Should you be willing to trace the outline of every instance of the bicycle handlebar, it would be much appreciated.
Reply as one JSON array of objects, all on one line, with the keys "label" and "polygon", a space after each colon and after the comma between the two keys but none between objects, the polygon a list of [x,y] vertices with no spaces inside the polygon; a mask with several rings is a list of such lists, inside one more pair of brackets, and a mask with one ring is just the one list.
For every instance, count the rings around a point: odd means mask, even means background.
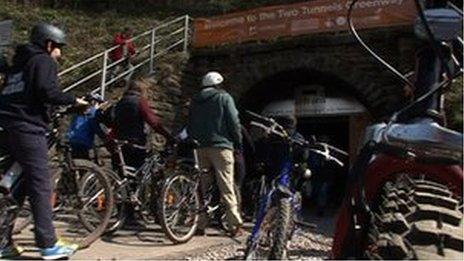
[{"label": "bicycle handlebar", "polygon": [[346,152],[333,146],[326,143],[320,142],[311,143],[305,140],[290,138],[286,132],[281,132],[277,130],[272,126],[270,127],[256,121],[252,121],[249,123],[253,126],[258,127],[264,130],[269,134],[273,134],[288,140],[293,144],[296,144],[300,146],[305,147],[309,150],[323,156],[328,160],[331,160],[337,163],[338,165],[342,166],[346,165],[342,161],[335,157],[330,154],[331,150],[343,155],[344,156],[350,155]]}]

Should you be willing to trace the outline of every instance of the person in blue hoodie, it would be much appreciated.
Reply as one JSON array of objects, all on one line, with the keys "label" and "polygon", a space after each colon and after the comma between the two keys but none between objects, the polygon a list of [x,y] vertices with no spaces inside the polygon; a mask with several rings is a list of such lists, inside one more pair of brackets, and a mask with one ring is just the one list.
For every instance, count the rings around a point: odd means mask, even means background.
[{"label": "person in blue hoodie", "polygon": [[100,128],[98,119],[102,111],[99,108],[104,104],[94,101],[91,107],[87,109],[84,113],[80,114],[76,114],[72,120],[67,132],[66,137],[71,147],[72,157],[76,159],[90,159],[89,151],[94,147],[94,141],[95,135],[98,135],[101,139],[105,140],[106,136],[103,130]]}]

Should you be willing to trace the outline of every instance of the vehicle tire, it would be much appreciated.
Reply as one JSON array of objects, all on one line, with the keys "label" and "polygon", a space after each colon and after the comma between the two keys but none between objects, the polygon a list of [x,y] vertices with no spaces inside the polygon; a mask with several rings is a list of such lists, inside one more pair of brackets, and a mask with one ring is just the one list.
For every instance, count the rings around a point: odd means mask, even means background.
[{"label": "vehicle tire", "polygon": [[167,179],[162,189],[160,198],[159,217],[160,224],[166,236],[175,244],[188,242],[193,237],[197,229],[199,220],[200,200],[197,184],[189,176],[182,174],[175,174]]},{"label": "vehicle tire", "polygon": [[288,239],[291,232],[291,227],[290,229],[292,214],[292,209],[291,202],[289,198],[282,198],[278,201],[277,206],[276,221],[273,234],[274,238],[270,253],[269,260],[282,260],[286,258],[287,246]]},{"label": "vehicle tire", "polygon": [[374,209],[375,217],[368,231],[368,242],[365,252],[365,256],[370,259],[450,259],[463,260],[463,222],[462,201],[455,198],[449,188],[439,183],[421,178],[413,177],[403,174],[394,181],[386,182],[379,200],[378,208]]},{"label": "vehicle tire", "polygon": [[57,200],[63,206],[54,213],[54,225],[61,237],[68,242],[76,244],[81,248],[87,247],[101,236],[106,229],[112,213],[114,199],[111,184],[108,180],[103,170],[92,161],[76,159],[72,161],[72,166],[69,173],[64,172],[62,175],[74,176],[72,180],[78,184],[70,184],[71,189],[76,187],[77,191],[71,191],[66,194],[65,187],[61,190],[57,190]]}]

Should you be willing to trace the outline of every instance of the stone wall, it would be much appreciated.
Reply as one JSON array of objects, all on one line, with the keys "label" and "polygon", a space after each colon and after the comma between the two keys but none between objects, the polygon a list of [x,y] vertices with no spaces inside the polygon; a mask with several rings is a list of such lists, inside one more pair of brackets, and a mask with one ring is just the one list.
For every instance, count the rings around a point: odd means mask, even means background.
[{"label": "stone wall", "polygon": [[[266,90],[266,84],[272,83],[273,77],[280,74],[301,78],[296,81],[321,84],[326,83],[354,96],[365,105],[374,119],[380,119],[388,115],[405,102],[402,84],[365,52],[349,34],[323,34],[314,36],[290,39],[268,43],[259,43],[210,49],[193,50],[188,57],[182,53],[170,56],[159,62],[154,76],[146,77],[153,83],[149,93],[152,106],[163,119],[164,123],[173,130],[177,130],[186,123],[189,98],[200,89],[200,79],[207,71],[216,70],[224,74],[226,81],[226,86],[241,108],[245,108],[251,104],[255,105],[266,96],[275,96],[279,93]],[[410,37],[411,32],[405,29],[373,32],[363,34],[367,42],[373,43],[373,48],[404,73],[414,68],[414,40]],[[120,90],[114,97],[118,97],[122,94]]]},{"label": "stone wall", "polygon": [[[265,84],[272,80],[274,75],[296,72],[300,72],[294,77],[301,77],[300,82],[312,82],[304,78],[312,77],[318,80],[320,84],[329,83],[356,97],[370,112],[376,118],[380,118],[389,114],[406,101],[403,92],[403,86],[392,74],[381,66],[369,55],[360,46],[350,34],[346,33],[337,34],[321,34],[282,40],[269,43],[256,43],[210,49],[193,50],[182,79],[183,95],[188,96],[198,89],[200,77],[207,71],[216,70],[224,74],[228,89],[239,103],[247,103],[254,102],[263,95],[279,95],[263,91],[255,91],[260,88],[266,88]],[[410,28],[397,28],[386,30],[378,30],[361,34],[383,57],[404,72],[414,69],[414,42]]]}]

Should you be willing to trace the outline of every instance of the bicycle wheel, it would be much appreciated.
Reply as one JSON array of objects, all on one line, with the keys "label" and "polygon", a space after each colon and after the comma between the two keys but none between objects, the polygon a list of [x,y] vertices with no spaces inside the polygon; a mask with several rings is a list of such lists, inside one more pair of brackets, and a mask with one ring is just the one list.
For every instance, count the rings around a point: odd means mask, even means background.
[{"label": "bicycle wheel", "polygon": [[273,234],[276,225],[277,211],[276,207],[271,207],[264,216],[261,224],[256,235],[255,235],[253,239],[253,234],[248,238],[247,245],[245,252],[245,260],[267,260],[271,252],[271,248],[273,247],[275,238]]},{"label": "bicycle wheel", "polygon": [[112,213],[113,203],[113,197],[111,184],[106,177],[102,169],[92,162],[85,160],[73,160],[69,173],[65,170],[60,177],[55,190],[56,194],[55,203],[60,206],[54,209],[54,224],[58,235],[68,242],[78,244],[80,249],[87,247],[98,238],[105,231]]},{"label": "bicycle wheel", "polygon": [[[26,197],[23,204],[18,212],[15,221],[12,234],[18,234],[22,232],[28,226],[33,223],[32,211],[28,197]],[[51,174],[52,172],[52,186],[55,188],[59,179],[60,174],[61,176],[61,169],[57,169],[58,164],[54,164],[54,166],[52,162]],[[51,200],[52,205],[54,211],[59,208],[59,204],[56,201],[56,191],[54,191]]]},{"label": "bicycle wheel", "polygon": [[160,224],[167,237],[174,243],[183,243],[189,241],[193,236],[197,228],[199,219],[200,199],[196,183],[189,177],[183,174],[175,174],[166,180],[161,193],[161,196],[159,216]]},{"label": "bicycle wheel", "polygon": [[9,238],[10,232],[12,233],[13,226],[12,222],[14,222],[15,217],[17,213],[17,206],[14,200],[8,195],[0,194],[0,248],[3,248],[7,246],[9,242]]},{"label": "bicycle wheel", "polygon": [[27,199],[26,201],[19,211],[15,220],[15,222],[13,230],[13,234],[18,234],[29,225],[33,222],[32,215],[30,204]]},{"label": "bicycle wheel", "polygon": [[111,170],[105,169],[105,173],[107,177],[111,184],[113,191],[114,202],[113,209],[107,228],[105,232],[106,233],[110,234],[120,229],[124,223],[127,216],[126,210],[127,208],[128,196],[127,187],[127,183],[122,184],[118,174]]},{"label": "bicycle wheel", "polygon": [[287,245],[289,238],[291,227],[292,211],[290,199],[286,198],[281,198],[277,203],[277,212],[274,230],[272,233],[274,238],[273,243],[269,257],[270,260],[282,260],[286,258],[287,250]]}]

